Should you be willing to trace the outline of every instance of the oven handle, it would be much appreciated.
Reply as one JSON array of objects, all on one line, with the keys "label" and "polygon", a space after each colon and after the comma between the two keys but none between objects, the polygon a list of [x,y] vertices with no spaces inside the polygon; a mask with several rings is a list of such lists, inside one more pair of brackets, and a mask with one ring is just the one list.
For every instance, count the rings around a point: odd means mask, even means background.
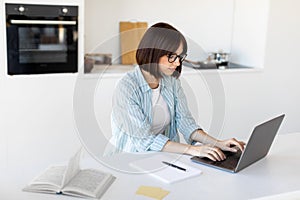
[{"label": "oven handle", "polygon": [[77,22],[75,21],[62,21],[56,20],[58,21],[50,20],[12,20],[14,19],[10,20],[11,24],[37,24],[54,25],[76,25]]}]

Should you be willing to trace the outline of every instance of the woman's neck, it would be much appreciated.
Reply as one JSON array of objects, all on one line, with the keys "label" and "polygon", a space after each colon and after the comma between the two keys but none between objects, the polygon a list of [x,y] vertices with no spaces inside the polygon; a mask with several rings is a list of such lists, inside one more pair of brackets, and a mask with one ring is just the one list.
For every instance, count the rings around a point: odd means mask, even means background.
[{"label": "woman's neck", "polygon": [[155,89],[158,88],[159,84],[159,79],[157,79],[152,75],[148,72],[142,69],[141,70],[141,71],[146,81],[151,89]]}]

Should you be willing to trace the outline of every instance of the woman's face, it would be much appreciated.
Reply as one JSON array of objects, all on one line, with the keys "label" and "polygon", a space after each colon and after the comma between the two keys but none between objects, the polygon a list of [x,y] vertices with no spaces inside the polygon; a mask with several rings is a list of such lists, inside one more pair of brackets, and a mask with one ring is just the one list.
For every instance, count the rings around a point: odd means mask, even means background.
[{"label": "woman's face", "polygon": [[168,56],[169,55],[166,55],[162,56],[159,60],[159,71],[165,75],[170,76],[173,74],[176,69],[180,64],[180,58],[175,56],[180,55],[181,55],[183,51],[183,46],[181,43],[179,47],[176,51],[174,55],[171,55],[173,58],[176,57],[175,61],[171,63],[168,61],[170,60]]}]

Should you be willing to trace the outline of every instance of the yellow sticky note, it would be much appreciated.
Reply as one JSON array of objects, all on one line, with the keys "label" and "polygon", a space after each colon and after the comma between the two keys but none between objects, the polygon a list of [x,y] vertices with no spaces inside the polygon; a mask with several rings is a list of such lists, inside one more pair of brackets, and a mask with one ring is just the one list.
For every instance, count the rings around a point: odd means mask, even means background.
[{"label": "yellow sticky note", "polygon": [[169,191],[163,190],[163,189],[159,187],[145,186],[140,186],[136,192],[136,194],[141,195],[142,195],[153,198],[158,200],[162,200],[163,198],[169,194]]}]

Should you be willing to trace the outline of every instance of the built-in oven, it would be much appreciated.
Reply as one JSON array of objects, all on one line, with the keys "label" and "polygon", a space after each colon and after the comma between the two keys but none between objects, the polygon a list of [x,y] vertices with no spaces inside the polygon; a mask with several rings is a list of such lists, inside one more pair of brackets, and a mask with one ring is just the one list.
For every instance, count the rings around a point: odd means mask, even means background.
[{"label": "built-in oven", "polygon": [[69,6],[21,4],[6,4],[6,25],[7,47],[7,59],[8,75],[27,74],[60,73],[73,73],[78,71],[78,6]]}]

